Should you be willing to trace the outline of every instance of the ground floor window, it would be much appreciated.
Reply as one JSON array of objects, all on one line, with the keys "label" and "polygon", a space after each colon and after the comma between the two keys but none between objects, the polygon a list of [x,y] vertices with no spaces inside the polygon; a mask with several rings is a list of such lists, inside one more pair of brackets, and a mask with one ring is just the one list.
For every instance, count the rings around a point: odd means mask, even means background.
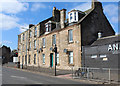
[{"label": "ground floor window", "polygon": [[25,64],[27,64],[27,55],[25,55]]},{"label": "ground floor window", "polygon": [[30,61],[31,55],[29,55],[28,62],[30,65]]},{"label": "ground floor window", "polygon": [[73,51],[70,51],[69,54],[69,64],[73,64]]},{"label": "ground floor window", "polygon": [[24,56],[22,56],[22,64],[24,64]]},{"label": "ground floor window", "polygon": [[34,64],[36,64],[36,54],[34,54]]},{"label": "ground floor window", "polygon": [[57,64],[59,64],[59,53],[57,53]]},{"label": "ground floor window", "polygon": [[45,54],[43,54],[43,64],[45,64]]}]

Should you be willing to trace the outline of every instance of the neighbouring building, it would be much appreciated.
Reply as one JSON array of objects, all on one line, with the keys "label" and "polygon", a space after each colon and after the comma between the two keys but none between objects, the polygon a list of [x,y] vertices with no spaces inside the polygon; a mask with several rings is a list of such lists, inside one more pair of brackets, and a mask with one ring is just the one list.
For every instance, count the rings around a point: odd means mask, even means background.
[{"label": "neighbouring building", "polygon": [[91,9],[89,9],[83,12],[75,9],[68,12],[68,19],[66,19],[66,9],[59,10],[54,7],[52,13],[52,17],[40,22],[36,25],[34,25],[30,24],[28,30],[18,35],[18,57],[21,65],[26,66],[33,67],[31,66],[39,67],[37,66],[43,67],[50,68],[48,67],[54,68],[55,62],[55,54],[53,51],[53,50],[56,44],[57,48],[57,68],[60,69],[70,69],[73,65],[76,69],[77,68],[82,66],[81,62],[82,56],[81,57],[82,51],[82,46],[85,46],[90,45],[95,41],[98,39],[98,35],[104,37],[114,35],[115,33],[113,29],[103,12],[103,8],[101,3],[96,0],[92,0],[92,4]]},{"label": "neighbouring building", "polygon": [[120,50],[120,35],[113,35],[115,36],[110,36],[106,37],[98,38],[98,40],[97,40],[90,46],[84,46],[82,50],[83,50],[82,66],[94,68],[112,68],[116,69],[120,68],[119,62]]},{"label": "neighbouring building", "polygon": [[2,60],[2,64],[7,63],[8,63],[10,59],[11,51],[10,47],[8,47],[4,45],[0,48],[0,56],[1,58],[0,59]]}]

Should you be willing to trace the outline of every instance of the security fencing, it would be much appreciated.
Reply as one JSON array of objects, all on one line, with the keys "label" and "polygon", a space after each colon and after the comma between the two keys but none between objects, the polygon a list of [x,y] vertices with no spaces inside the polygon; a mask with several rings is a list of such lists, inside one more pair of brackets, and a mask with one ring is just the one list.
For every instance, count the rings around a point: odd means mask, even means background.
[{"label": "security fencing", "polygon": [[112,82],[118,83],[119,81],[119,76],[120,76],[119,72],[120,70],[119,69],[107,68],[88,68],[84,67],[76,68],[76,70],[73,66],[72,71],[72,78],[86,79],[90,80],[94,80],[98,81],[96,80],[109,83],[114,83]]}]

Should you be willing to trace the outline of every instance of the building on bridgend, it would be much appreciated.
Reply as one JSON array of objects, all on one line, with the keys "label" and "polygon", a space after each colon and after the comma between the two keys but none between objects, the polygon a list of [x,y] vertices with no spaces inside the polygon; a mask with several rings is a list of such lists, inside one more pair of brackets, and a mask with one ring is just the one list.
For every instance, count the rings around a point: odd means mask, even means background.
[{"label": "building on bridgend", "polygon": [[101,33],[102,33],[102,37],[110,36],[115,34],[114,30],[113,29],[103,12],[103,8],[101,3],[96,0],[98,2],[94,2],[94,0],[93,0],[92,1],[91,9],[89,9],[83,12],[76,9],[74,9],[69,12],[68,13],[68,19],[66,19],[66,9],[63,9],[59,10],[54,7],[52,13],[52,17],[40,22],[36,25],[34,25],[30,24],[28,30],[18,35],[18,54],[19,60],[21,65],[28,67],[35,67],[54,68],[55,64],[55,53],[53,50],[56,44],[57,49],[57,53],[56,57],[57,61],[57,68],[60,69],[71,69],[71,67],[77,68],[82,66],[81,63],[82,55],[81,57],[82,51],[82,46],[90,45],[95,41],[96,41],[98,37],[97,35]]}]

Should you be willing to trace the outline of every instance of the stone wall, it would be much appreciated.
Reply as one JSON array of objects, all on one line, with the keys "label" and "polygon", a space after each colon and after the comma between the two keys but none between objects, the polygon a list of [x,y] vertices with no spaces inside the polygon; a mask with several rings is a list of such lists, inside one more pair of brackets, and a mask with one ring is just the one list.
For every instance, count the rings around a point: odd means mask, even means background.
[{"label": "stone wall", "polygon": [[[52,37],[55,33],[56,35],[56,40],[57,50],[59,54],[59,64],[57,66],[58,69],[71,69],[72,66],[79,67],[81,66],[81,42],[80,25],[72,25],[74,26],[70,26],[66,28],[53,32],[46,34],[43,35],[39,37],[35,37],[33,36],[31,37],[33,38],[28,38],[29,42],[31,42],[31,50],[27,50],[27,65],[30,66],[36,66],[36,68],[39,64],[40,67],[44,67],[46,68],[50,67],[50,53],[53,53],[53,67],[54,69],[55,57],[55,53],[49,49],[52,47],[53,49],[54,47],[52,43]],[[73,51],[73,64],[69,64],[68,54],[64,53],[64,49],[68,49],[68,51]],[[24,64],[25,66],[25,62],[26,48],[26,38],[24,42],[21,43],[24,43],[24,52],[19,53],[20,58],[20,62],[22,65],[22,56],[24,56]],[[69,29],[73,29],[73,42],[71,43],[68,42],[68,30],[71,30]],[[45,38],[45,48],[42,47],[42,39]],[[28,56],[31,55],[31,59],[30,63],[32,64],[28,64]],[[37,43],[36,44],[37,48],[35,50],[34,47],[34,41],[35,39]],[[43,59],[42,55],[45,54],[45,64],[43,64]],[[36,54],[36,64],[34,64],[34,54]],[[34,28],[31,29],[33,33],[32,32],[32,36],[34,34]],[[42,51],[38,51],[40,50],[41,47],[42,49]],[[27,36],[27,35],[28,34],[24,35]],[[29,46],[28,43],[27,46]],[[38,32],[37,35],[39,34]]]}]

